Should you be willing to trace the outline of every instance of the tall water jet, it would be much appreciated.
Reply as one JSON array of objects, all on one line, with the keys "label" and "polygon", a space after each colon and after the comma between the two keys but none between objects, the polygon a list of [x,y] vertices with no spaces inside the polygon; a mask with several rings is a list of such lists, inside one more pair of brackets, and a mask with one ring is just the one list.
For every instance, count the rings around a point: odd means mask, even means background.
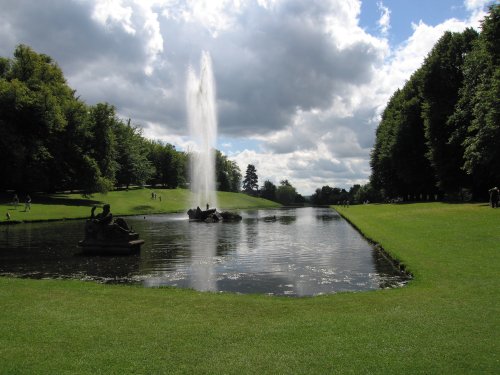
[{"label": "tall water jet", "polygon": [[198,76],[192,67],[188,68],[186,96],[188,118],[188,122],[191,138],[194,142],[196,146],[192,153],[191,162],[191,188],[193,200],[190,207],[205,207],[208,203],[212,208],[217,206],[215,175],[215,151],[217,134],[216,88],[212,68],[212,64],[209,52],[203,51],[200,62],[200,72]]}]

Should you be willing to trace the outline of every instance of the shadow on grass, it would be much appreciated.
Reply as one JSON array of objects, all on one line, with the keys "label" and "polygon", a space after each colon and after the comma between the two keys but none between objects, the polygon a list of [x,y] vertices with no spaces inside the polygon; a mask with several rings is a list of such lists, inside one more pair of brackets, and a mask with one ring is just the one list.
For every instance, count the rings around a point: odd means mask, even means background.
[{"label": "shadow on grass", "polygon": [[61,195],[53,194],[55,195],[42,195],[33,197],[32,202],[39,204],[57,205],[76,206],[90,206],[102,204],[104,202],[84,197],[77,199],[71,198]]},{"label": "shadow on grass", "polygon": [[[32,194],[31,196],[32,200],[32,204],[58,205],[75,206],[91,206],[104,203],[101,201],[95,200],[82,197],[81,199],[75,199],[69,198],[62,194]],[[12,194],[0,193],[0,204],[4,204],[7,205],[12,204]],[[24,202],[25,196],[19,196],[20,201],[18,207],[19,208],[24,209]],[[14,209],[14,206],[11,207]]]},{"label": "shadow on grass", "polygon": [[147,210],[151,210],[155,208],[156,207],[154,207],[150,205],[141,205],[133,207],[133,210],[142,211]]}]

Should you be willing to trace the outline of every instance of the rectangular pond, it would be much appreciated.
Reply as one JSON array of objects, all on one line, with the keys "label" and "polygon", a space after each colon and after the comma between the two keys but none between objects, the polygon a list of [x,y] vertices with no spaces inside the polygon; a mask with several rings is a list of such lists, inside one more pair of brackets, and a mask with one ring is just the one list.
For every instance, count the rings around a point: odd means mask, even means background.
[{"label": "rectangular pond", "polygon": [[360,291],[399,286],[407,283],[407,277],[399,272],[388,259],[376,250],[336,212],[328,208],[307,207],[266,210],[248,210],[238,211],[244,220],[234,223],[211,223],[189,222],[186,214],[176,214],[127,217],[127,221],[145,242],[140,253],[128,256],[92,256],[82,254],[76,243],[83,238],[84,221],[73,221],[42,223],[30,223],[0,227],[0,275],[37,278],[68,278],[118,283],[138,283],[147,287],[172,286],[199,290],[298,296],[308,296],[346,291]]}]

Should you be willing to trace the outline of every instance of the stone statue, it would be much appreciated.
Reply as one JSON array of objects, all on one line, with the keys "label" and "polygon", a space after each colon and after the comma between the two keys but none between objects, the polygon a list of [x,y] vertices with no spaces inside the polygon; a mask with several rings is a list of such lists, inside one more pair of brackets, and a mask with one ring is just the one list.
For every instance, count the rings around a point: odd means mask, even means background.
[{"label": "stone statue", "polygon": [[85,239],[89,238],[103,240],[107,240],[111,239],[115,240],[128,239],[131,230],[123,218],[118,218],[114,220],[111,212],[109,204],[104,204],[102,212],[96,215],[95,213],[96,207],[94,206],[91,211],[91,215],[89,220],[87,220],[85,228]]}]

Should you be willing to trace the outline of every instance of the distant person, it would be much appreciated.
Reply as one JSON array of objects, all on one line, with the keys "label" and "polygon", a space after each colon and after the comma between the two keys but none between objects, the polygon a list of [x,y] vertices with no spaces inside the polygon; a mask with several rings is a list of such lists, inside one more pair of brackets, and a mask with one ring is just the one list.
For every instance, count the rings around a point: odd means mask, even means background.
[{"label": "distant person", "polygon": [[499,195],[499,191],[498,187],[495,187],[489,190],[490,200],[490,204],[492,208],[496,208],[498,207]]},{"label": "distant person", "polygon": [[16,210],[19,203],[19,199],[17,194],[14,194],[13,200],[13,204],[16,208]]},{"label": "distant person", "polygon": [[31,210],[31,198],[29,194],[26,196],[25,205],[25,212]]},{"label": "distant person", "polygon": [[9,220],[11,219],[10,213],[8,211],[6,214],[6,219]]}]

